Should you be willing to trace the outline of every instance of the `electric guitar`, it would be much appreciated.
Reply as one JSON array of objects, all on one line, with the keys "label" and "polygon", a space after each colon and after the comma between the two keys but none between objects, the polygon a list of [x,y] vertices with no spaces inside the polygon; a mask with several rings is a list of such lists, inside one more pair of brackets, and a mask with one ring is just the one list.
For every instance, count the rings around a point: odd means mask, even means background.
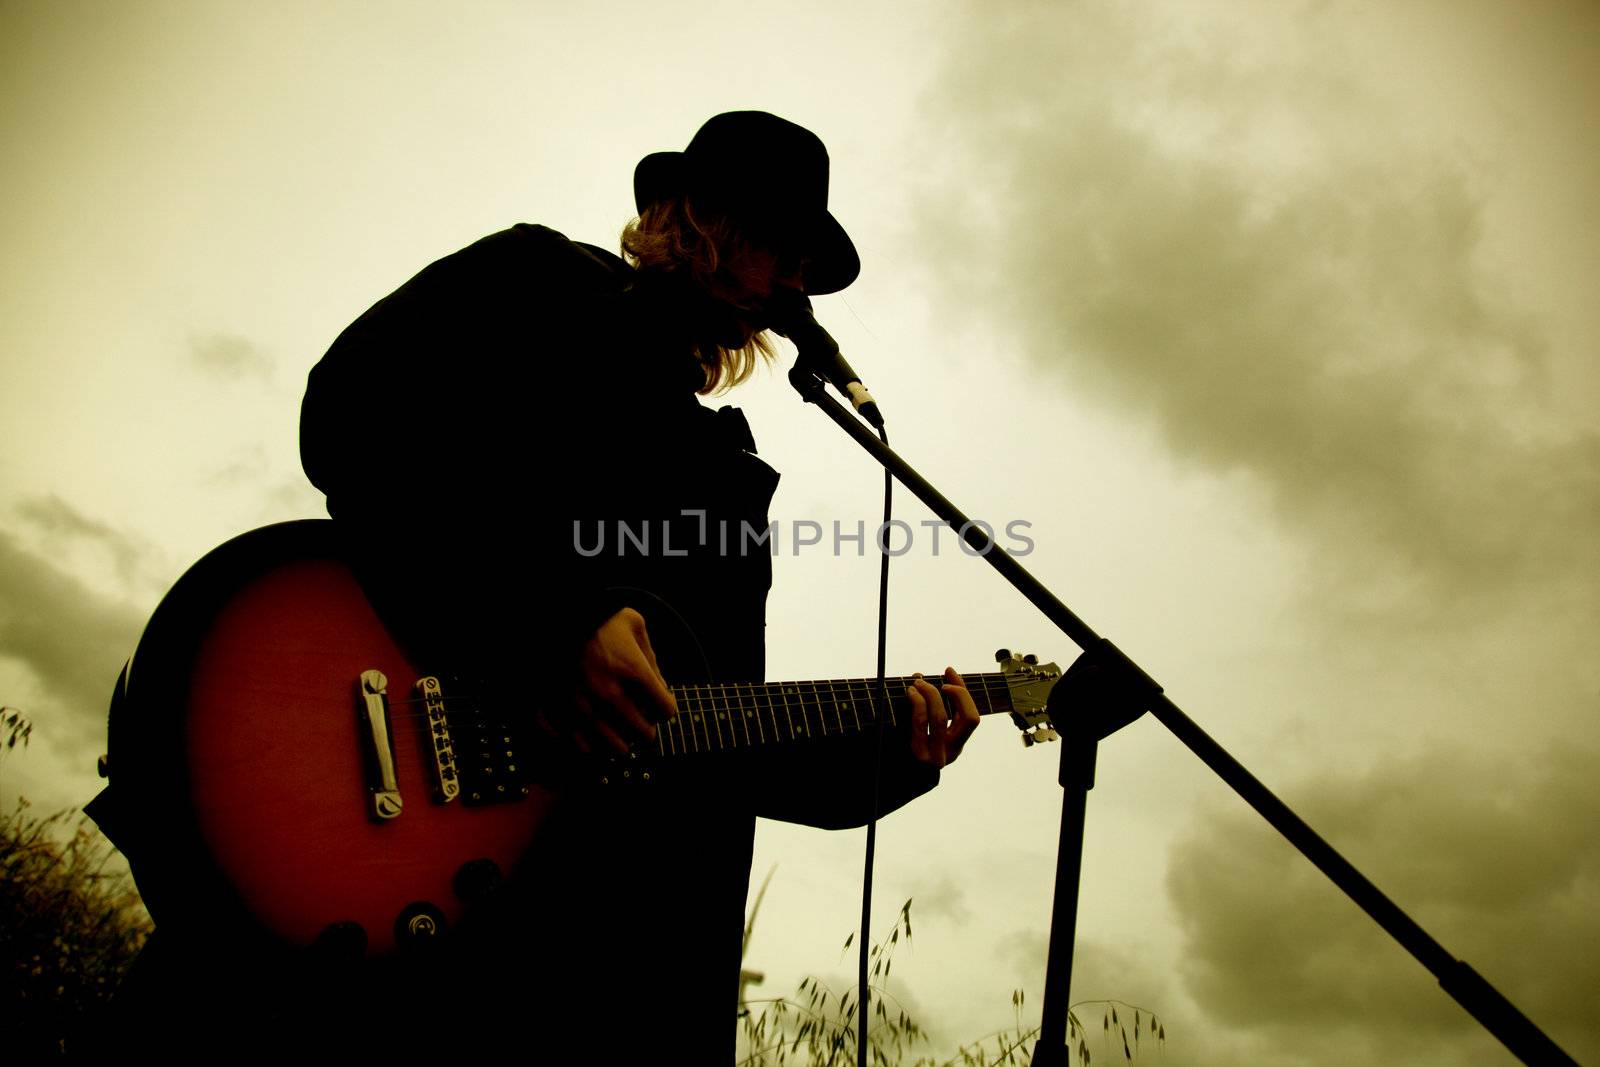
[{"label": "electric guitar", "polygon": [[[157,923],[216,923],[288,946],[334,945],[344,952],[376,956],[444,934],[535,842],[562,778],[544,773],[551,746],[534,743],[525,710],[479,697],[466,684],[419,670],[373,609],[341,551],[330,520],[305,520],[256,529],[216,548],[191,567],[159,604],[119,681],[110,710],[108,754],[101,766],[111,785],[87,809],[130,860],[140,890]],[[679,714],[626,756],[602,758],[578,770],[609,786],[646,789],[660,772],[690,773],[711,763],[906,721],[909,678],[890,678],[881,691],[873,679],[676,686]],[[1001,650],[999,672],[964,676],[980,713],[1010,713],[1028,742],[1054,739],[1045,704],[1060,670]]]}]

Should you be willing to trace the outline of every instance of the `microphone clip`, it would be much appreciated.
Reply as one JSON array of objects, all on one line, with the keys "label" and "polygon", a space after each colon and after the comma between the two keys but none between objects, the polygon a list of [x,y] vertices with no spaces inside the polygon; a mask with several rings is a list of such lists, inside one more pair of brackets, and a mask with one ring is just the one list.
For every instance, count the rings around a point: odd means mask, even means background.
[{"label": "microphone clip", "polygon": [[885,424],[876,402],[840,352],[838,345],[813,316],[809,297],[800,290],[788,287],[776,287],[766,305],[770,328],[796,345],[798,356],[791,380],[798,374],[807,373],[832,385],[870,425],[881,430]]}]

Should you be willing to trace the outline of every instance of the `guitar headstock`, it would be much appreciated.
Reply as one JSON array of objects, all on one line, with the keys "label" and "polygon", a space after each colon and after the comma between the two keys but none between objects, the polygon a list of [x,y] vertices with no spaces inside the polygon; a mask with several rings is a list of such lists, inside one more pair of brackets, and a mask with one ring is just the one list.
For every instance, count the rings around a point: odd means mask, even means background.
[{"label": "guitar headstock", "polygon": [[1058,740],[1059,736],[1050,720],[1047,706],[1050,693],[1062,676],[1062,669],[1055,663],[1040,664],[1034,654],[1015,656],[1007,649],[1000,649],[995,653],[1010,694],[1012,720],[1022,732],[1024,746]]}]

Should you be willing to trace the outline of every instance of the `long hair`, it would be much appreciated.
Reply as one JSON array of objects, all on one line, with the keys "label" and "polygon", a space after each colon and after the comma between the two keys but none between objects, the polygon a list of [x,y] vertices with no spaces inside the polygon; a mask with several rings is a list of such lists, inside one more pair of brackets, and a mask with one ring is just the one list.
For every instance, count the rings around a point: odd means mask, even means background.
[{"label": "long hair", "polygon": [[[639,271],[675,275],[691,283],[695,290],[731,308],[753,311],[770,280],[770,260],[756,254],[755,247],[725,216],[694,208],[686,199],[676,198],[651,204],[624,227],[621,236],[622,256]],[[777,354],[768,333],[745,328],[739,331],[742,337],[730,337],[726,329],[710,332],[693,341],[694,352],[705,371],[706,381],[699,393],[706,394],[736,386],[752,374],[759,359],[772,360]]]}]

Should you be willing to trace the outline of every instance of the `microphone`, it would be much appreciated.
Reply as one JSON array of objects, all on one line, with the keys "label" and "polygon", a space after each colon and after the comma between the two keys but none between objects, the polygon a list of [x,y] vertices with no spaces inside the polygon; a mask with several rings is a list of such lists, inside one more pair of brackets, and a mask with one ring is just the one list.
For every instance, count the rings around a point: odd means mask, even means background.
[{"label": "microphone", "polygon": [[809,298],[800,290],[788,287],[776,287],[766,306],[770,321],[770,328],[796,345],[799,354],[796,365],[824,378],[851,403],[858,414],[875,428],[883,429],[884,421],[875,401],[842,355],[837,344],[813,316]]}]

